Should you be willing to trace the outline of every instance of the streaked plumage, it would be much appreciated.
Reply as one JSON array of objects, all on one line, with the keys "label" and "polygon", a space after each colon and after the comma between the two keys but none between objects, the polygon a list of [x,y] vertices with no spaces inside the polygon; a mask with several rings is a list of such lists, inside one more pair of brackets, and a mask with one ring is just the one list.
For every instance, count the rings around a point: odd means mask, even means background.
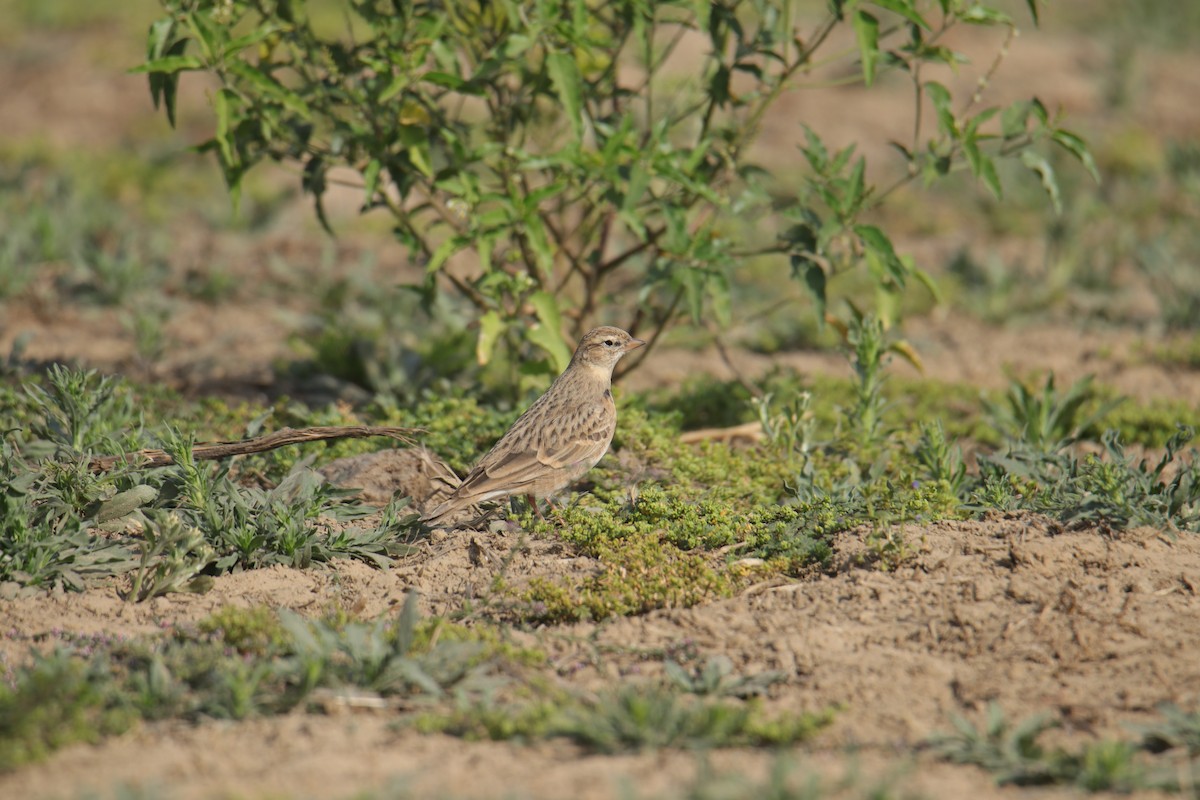
[{"label": "streaked plumage", "polygon": [[608,450],[615,431],[616,411],[610,387],[613,369],[623,355],[645,343],[614,327],[598,327],[583,336],[566,370],[526,411],[477,464],[449,498],[422,517],[425,522],[434,522],[480,503],[515,495],[550,496],[574,482],[599,461]]}]

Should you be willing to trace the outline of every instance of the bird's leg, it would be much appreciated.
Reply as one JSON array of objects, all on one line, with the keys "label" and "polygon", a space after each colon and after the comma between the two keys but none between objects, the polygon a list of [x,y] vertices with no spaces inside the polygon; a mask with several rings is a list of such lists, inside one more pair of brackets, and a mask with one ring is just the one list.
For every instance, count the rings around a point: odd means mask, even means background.
[{"label": "bird's leg", "polygon": [[541,521],[545,520],[541,509],[536,497],[532,493],[525,496],[526,501],[532,508],[537,518]]}]

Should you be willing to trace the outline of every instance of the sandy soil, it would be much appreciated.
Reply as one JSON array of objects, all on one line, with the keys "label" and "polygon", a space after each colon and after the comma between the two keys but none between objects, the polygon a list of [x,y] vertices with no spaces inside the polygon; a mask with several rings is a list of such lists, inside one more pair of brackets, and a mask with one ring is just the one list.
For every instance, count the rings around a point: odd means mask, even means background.
[{"label": "sandy soil", "polygon": [[[839,546],[837,571],[806,582],[767,582],[731,599],[684,610],[511,634],[520,642],[544,647],[559,681],[580,689],[654,676],[661,664],[646,653],[687,649],[700,657],[724,654],[741,674],[780,669],[788,678],[770,696],[770,706],[795,710],[842,706],[833,726],[791,757],[799,770],[836,774],[850,764],[847,747],[860,754],[863,775],[881,778],[899,753],[914,752],[933,733],[946,730],[951,712],[977,716],[994,700],[1015,720],[1049,710],[1062,714],[1068,737],[1122,736],[1161,702],[1189,703],[1200,694],[1200,581],[1200,539],[1141,529],[1116,536],[1064,531],[1040,517],[1019,516],[906,530],[921,553],[894,574],[857,566],[861,535],[849,535]],[[295,715],[243,723],[156,724],[96,746],[70,746],[46,762],[0,778],[0,797],[53,796],[122,785],[171,787],[171,797],[255,796],[263,793],[325,798],[401,779],[419,795],[611,798],[626,781],[645,797],[664,796],[697,769],[694,757],[679,753],[615,757],[588,756],[565,744],[472,743],[396,730],[386,712],[343,713],[326,716]],[[347,561],[327,570],[268,569],[222,577],[207,595],[176,595],[130,606],[111,588],[78,595],[34,595],[0,602],[7,635],[0,645],[2,659],[19,661],[32,638],[58,631],[82,634],[145,633],[201,618],[226,605],[266,604],[313,613],[338,605],[368,616],[390,612],[414,588],[434,614],[482,600],[501,563],[510,582],[589,567],[552,540],[479,533],[451,537],[385,572]],[[904,788],[941,797],[1002,795],[980,771],[942,766],[922,754],[901,778]],[[715,763],[751,776],[769,769],[768,754],[732,751],[715,755]]]},{"label": "sandy soil", "polygon": [[[1013,720],[1047,710],[1062,714],[1067,739],[1124,735],[1163,701],[1195,705],[1200,695],[1200,539],[1143,529],[1118,535],[1060,529],[1042,518],[1022,516],[906,529],[920,554],[892,574],[856,566],[864,532],[844,537],[833,574],[756,586],[732,599],[603,623],[511,633],[548,651],[558,680],[581,689],[653,676],[661,666],[643,655],[652,648],[693,648],[700,654],[727,655],[740,671],[783,670],[788,677],[768,699],[773,708],[810,709],[842,705],[835,724],[811,745],[785,754],[799,774],[813,772],[833,779],[850,770],[907,794],[946,798],[1033,797],[1055,792],[994,788],[991,777],[975,769],[940,765],[918,747],[955,712],[977,717],[990,701],[999,701]],[[123,785],[166,790],[169,797],[346,797],[371,788],[401,786],[418,796],[588,798],[669,796],[698,774],[698,757],[682,751],[612,757],[585,755],[569,744],[474,743],[398,730],[384,713],[344,713],[325,716],[298,714],[241,723],[151,724],[97,746],[70,746],[43,763],[0,777],[0,798],[109,796]],[[273,568],[219,578],[212,592],[126,604],[111,585],[79,594],[32,594],[0,599],[0,665],[20,662],[33,641],[58,632],[131,636],[203,617],[226,605],[263,604],[314,613],[336,604],[365,615],[388,613],[414,588],[428,613],[445,613],[482,598],[501,564],[509,581],[587,572],[592,566],[555,540],[481,533],[444,538],[382,572],[353,562],[307,571]],[[177,298],[166,330],[170,344],[160,363],[139,365],[119,311],[60,307],[44,294],[43,301],[0,305],[0,353],[7,353],[18,335],[32,332],[27,357],[65,360],[157,378],[186,390],[254,396],[271,394],[274,359],[288,357],[295,310],[265,313],[253,298],[234,298],[217,308]],[[1140,334],[1057,326],[995,328],[945,315],[916,322],[907,335],[922,348],[930,377],[998,387],[1009,365],[1023,372],[1053,368],[1066,383],[1087,372],[1135,398],[1175,397],[1200,404],[1200,374],[1147,365],[1138,355]],[[29,136],[45,130],[58,148],[120,145],[133,118],[152,126],[142,78],[88,67],[95,58],[95,31],[39,38],[0,56],[0,129]],[[1034,35],[1019,40],[996,85],[1002,99],[1035,84],[1047,102],[1086,116],[1100,103],[1102,50],[1094,41]],[[1157,128],[1182,137],[1200,131],[1197,57],[1147,56],[1145,108]],[[766,136],[792,141],[797,118],[827,121],[832,136],[891,118],[886,109],[863,107],[851,91],[805,95],[768,122]],[[700,370],[726,374],[712,352],[662,352],[629,381],[635,389],[674,383]],[[261,269],[260,256],[288,242],[299,215],[287,215],[250,251],[222,250],[222,241],[192,245],[222,252],[248,270]],[[742,353],[742,369],[751,374],[781,363],[812,371],[844,370],[843,359],[802,353],[765,358]],[[773,754],[731,750],[711,755],[713,766],[752,777],[769,773]],[[962,236],[928,245],[951,253]],[[105,61],[120,49],[108,42]]]}]

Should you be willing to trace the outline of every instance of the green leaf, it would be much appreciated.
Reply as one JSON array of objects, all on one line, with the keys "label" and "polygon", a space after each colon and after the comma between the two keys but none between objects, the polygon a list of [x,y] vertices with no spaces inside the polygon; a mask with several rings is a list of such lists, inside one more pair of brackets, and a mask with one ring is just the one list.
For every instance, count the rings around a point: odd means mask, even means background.
[{"label": "green leaf", "polygon": [[378,181],[380,173],[382,169],[382,162],[376,158],[371,160],[363,171],[364,189],[365,198],[364,203],[364,209],[369,208],[373,202],[378,186]]},{"label": "green leaf", "polygon": [[571,53],[554,52],[547,55],[546,64],[549,76],[571,126],[575,142],[579,142],[583,135],[582,100],[583,88],[577,62]]},{"label": "green leaf", "polygon": [[707,291],[709,298],[710,307],[718,325],[723,328],[728,328],[732,323],[732,299],[729,281],[726,275],[719,273],[712,273],[707,283]]},{"label": "green leaf", "polygon": [[853,25],[857,38],[865,85],[871,86],[875,76],[876,66],[879,55],[878,42],[878,19],[874,16],[859,9],[854,15]]},{"label": "green leaf", "polygon": [[496,310],[489,310],[481,316],[479,332],[476,348],[477,362],[482,366],[487,365],[493,356],[496,344],[507,326]]},{"label": "green leaf", "polygon": [[539,323],[530,327],[526,333],[527,340],[546,351],[551,357],[558,372],[565,370],[571,359],[571,350],[562,335],[562,325],[558,302],[549,292],[539,291],[529,297],[528,301],[533,307]]},{"label": "green leaf", "polygon": [[176,25],[175,19],[168,17],[153,22],[149,27],[146,59],[151,60],[161,57],[167,52],[168,44],[172,39]]},{"label": "green leaf", "polygon": [[227,64],[229,71],[269,97],[278,101],[286,108],[307,119],[311,115],[311,111],[301,97],[282,85],[272,76],[258,68],[246,62],[234,59]]},{"label": "green leaf", "polygon": [[173,74],[183,71],[200,69],[205,65],[197,56],[169,55],[139,65],[128,70],[132,74],[158,73],[163,74]]},{"label": "green leaf", "polygon": [[1054,170],[1047,160],[1039,154],[1031,150],[1025,150],[1021,155],[1022,163],[1039,176],[1043,187],[1049,196],[1056,213],[1062,214],[1061,195]]},{"label": "green leaf", "polygon": [[989,156],[985,154],[980,154],[978,176],[989,189],[997,200],[1001,200],[1003,196],[1002,186],[996,169],[994,160]]},{"label": "green leaf", "polygon": [[231,99],[236,99],[236,95],[230,89],[222,88],[213,95],[214,109],[217,119],[215,137],[223,163],[232,166],[235,162],[233,143],[230,138],[231,124]]},{"label": "green leaf", "polygon": [[933,29],[928,23],[916,10],[911,0],[872,0],[872,4],[901,16],[910,22],[928,31]]},{"label": "green leaf", "polygon": [[793,270],[798,271],[800,267],[806,264],[804,271],[804,284],[814,301],[818,323],[823,324],[827,307],[827,277],[823,268],[816,261],[800,255],[795,255],[791,258]]},{"label": "green leaf", "polygon": [[861,224],[853,226],[853,230],[863,243],[867,250],[869,255],[874,254],[899,286],[904,286],[907,276],[907,269],[896,253],[890,240],[878,226]]},{"label": "green leaf", "polygon": [[422,80],[436,85],[455,90],[462,90],[466,85],[466,81],[455,75],[445,72],[431,71],[425,73],[421,76]]},{"label": "green leaf", "polygon": [[1022,135],[1026,132],[1027,124],[1031,109],[1030,101],[1017,101],[1005,108],[1001,116],[1001,134],[1006,141]]},{"label": "green leaf", "polygon": [[701,270],[690,266],[677,266],[672,271],[670,277],[673,284],[678,288],[683,290],[683,297],[687,305],[690,317],[694,325],[703,322],[704,283],[705,279]]},{"label": "green leaf", "polygon": [[1012,18],[998,9],[981,4],[976,4],[969,7],[960,14],[959,18],[968,24],[985,25],[1013,25]]},{"label": "green leaf", "polygon": [[426,177],[432,179],[434,176],[434,172],[428,156],[428,146],[425,140],[418,143],[412,144],[406,148],[406,152],[410,161],[419,172]]},{"label": "green leaf", "polygon": [[957,139],[959,135],[958,129],[951,106],[951,94],[942,84],[932,81],[924,83],[925,92],[934,106],[942,132]]},{"label": "green leaf", "polygon": [[993,159],[979,149],[977,138],[973,131],[963,137],[962,146],[972,173],[985,184],[998,200],[1002,198],[1002,190]]},{"label": "green leaf", "polygon": [[222,47],[222,58],[228,60],[233,58],[244,49],[257,44],[267,39],[279,31],[280,27],[276,25],[265,25],[247,34],[229,41]]},{"label": "green leaf", "polygon": [[[151,26],[148,39],[147,56],[148,63],[131,69],[131,73],[146,73],[153,103],[155,108],[164,107],[170,126],[175,127],[175,105],[179,72],[190,68],[169,60],[184,58],[189,39],[171,40],[175,27],[174,20],[168,19],[158,21]],[[157,71],[149,69],[149,65],[155,63],[171,69],[167,71]]]},{"label": "green leaf", "polygon": [[923,269],[913,267],[911,273],[926,289],[930,294],[936,304],[941,304],[943,301],[943,297],[935,278]]},{"label": "green leaf", "polygon": [[1073,155],[1085,168],[1098,184],[1102,181],[1095,161],[1085,141],[1077,135],[1064,129],[1056,129],[1052,134],[1052,140]]},{"label": "green leaf", "polygon": [[533,252],[538,270],[548,277],[552,273],[554,261],[554,250],[549,238],[544,223],[536,208],[530,208],[523,220],[523,226],[525,238]]},{"label": "green leaf", "polygon": [[381,105],[388,103],[408,87],[410,82],[408,74],[397,74],[378,96],[376,102]]},{"label": "green leaf", "polygon": [[433,253],[426,267],[426,274],[432,274],[439,270],[449,258],[453,254],[462,247],[463,243],[460,237],[456,236],[452,236],[440,244]]}]

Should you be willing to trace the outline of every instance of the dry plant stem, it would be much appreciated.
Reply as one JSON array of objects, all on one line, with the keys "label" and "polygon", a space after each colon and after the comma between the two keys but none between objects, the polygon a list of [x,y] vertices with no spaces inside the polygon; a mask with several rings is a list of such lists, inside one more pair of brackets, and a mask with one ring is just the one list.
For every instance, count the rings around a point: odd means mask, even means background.
[{"label": "dry plant stem", "polygon": [[[379,426],[318,426],[300,429],[285,428],[267,435],[235,442],[204,443],[195,445],[192,452],[196,460],[214,460],[233,456],[264,452],[290,445],[333,439],[384,436],[414,445],[412,436],[423,431],[417,428],[410,428]],[[157,467],[170,466],[176,462],[165,450],[147,449],[128,454],[96,457],[88,464],[91,472],[104,472],[121,463],[130,463],[145,467]]]},{"label": "dry plant stem", "polygon": [[701,429],[682,433],[679,438],[680,442],[687,444],[693,444],[705,441],[718,441],[728,443],[740,440],[745,440],[757,442],[763,439],[762,423],[756,421],[729,427]]}]

